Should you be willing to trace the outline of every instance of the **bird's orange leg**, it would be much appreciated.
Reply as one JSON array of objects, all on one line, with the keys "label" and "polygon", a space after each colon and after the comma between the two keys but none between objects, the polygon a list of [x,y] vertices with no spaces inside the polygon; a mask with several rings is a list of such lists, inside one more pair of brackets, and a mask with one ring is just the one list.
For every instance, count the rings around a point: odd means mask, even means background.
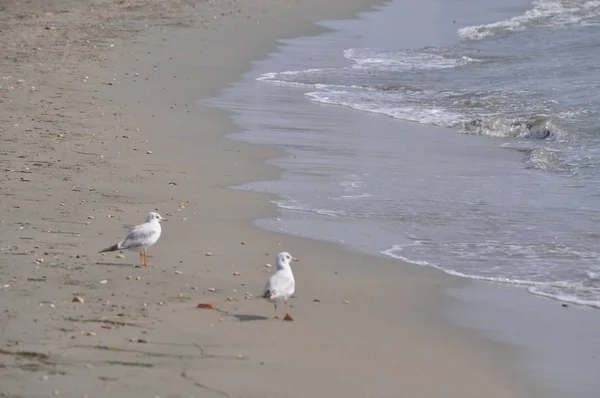
[{"label": "bird's orange leg", "polygon": [[152,265],[148,264],[147,259],[147,254],[145,250],[143,252],[144,263],[143,261],[143,266],[148,267],[155,267]]},{"label": "bird's orange leg", "polygon": [[140,258],[140,266],[144,266],[143,253],[142,251],[139,252]]},{"label": "bird's orange leg", "polygon": [[293,321],[293,318],[289,315],[288,310],[288,304],[287,300],[284,300],[285,308],[285,318],[284,316],[283,320],[288,321]]},{"label": "bird's orange leg", "polygon": [[278,310],[277,303],[274,303],[275,313],[275,314],[274,318],[276,319],[280,319],[280,317],[278,315]]}]

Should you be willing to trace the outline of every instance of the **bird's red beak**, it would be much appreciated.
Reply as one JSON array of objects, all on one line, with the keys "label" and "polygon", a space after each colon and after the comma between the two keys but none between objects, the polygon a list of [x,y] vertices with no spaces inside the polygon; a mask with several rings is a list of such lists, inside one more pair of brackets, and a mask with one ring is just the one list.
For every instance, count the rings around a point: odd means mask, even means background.
[{"label": "bird's red beak", "polygon": [[296,262],[300,261],[296,258],[292,258],[292,260],[290,261]]}]

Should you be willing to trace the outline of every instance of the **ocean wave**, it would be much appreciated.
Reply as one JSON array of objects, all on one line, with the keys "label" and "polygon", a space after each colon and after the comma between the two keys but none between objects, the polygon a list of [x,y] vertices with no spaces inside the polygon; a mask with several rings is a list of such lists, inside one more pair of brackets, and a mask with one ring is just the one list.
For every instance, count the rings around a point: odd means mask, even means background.
[{"label": "ocean wave", "polygon": [[295,201],[284,200],[277,201],[272,201],[278,208],[293,211],[305,212],[331,217],[338,217],[344,214],[344,212],[335,210],[311,208],[311,207],[294,204],[291,204]]},{"label": "ocean wave", "polygon": [[365,98],[364,100],[357,99],[362,94],[336,90],[337,91],[331,91],[309,92],[304,95],[311,100],[319,103],[343,106],[365,112],[380,114],[394,118],[431,125],[452,126],[466,119],[463,115],[441,108],[422,106],[412,106],[408,103],[407,106],[389,106],[383,103]]},{"label": "ocean wave", "polygon": [[584,24],[591,18],[600,17],[600,1],[570,0],[539,0],[532,3],[533,8],[518,16],[505,20],[489,24],[464,27],[458,30],[458,34],[460,38],[465,39],[477,40],[503,33],[525,29],[530,26],[555,26],[579,24]]},{"label": "ocean wave", "polygon": [[[396,245],[380,252],[383,255],[412,264],[431,267],[442,271],[450,275],[469,279],[527,287],[528,292],[540,296],[557,300],[563,302],[579,305],[600,308],[600,272],[588,270],[580,280],[538,281],[500,276],[484,275],[472,274],[446,268],[437,264],[423,260],[415,260],[399,254],[405,247],[419,244],[420,240],[416,240],[416,243],[405,245]],[[588,257],[598,254],[586,253],[577,253],[580,255]]]},{"label": "ocean wave", "polygon": [[[478,111],[480,118],[473,118],[471,109],[460,106],[451,106],[443,99],[450,97],[452,93],[437,93],[420,90],[414,90],[403,87],[398,87],[392,92],[398,96],[394,98],[379,98],[360,89],[351,91],[339,88],[308,92],[304,95],[311,100],[318,103],[343,106],[365,112],[380,114],[390,117],[424,124],[455,128],[465,135],[479,135],[497,138],[514,138],[538,140],[562,140],[568,137],[569,133],[545,115],[533,115],[529,117],[511,117],[494,114],[486,115],[485,111]],[[471,102],[468,106],[475,107]],[[390,92],[384,89],[384,93]],[[487,101],[485,98],[479,101]]]},{"label": "ocean wave", "polygon": [[472,135],[483,135],[492,137],[509,138],[518,138],[544,140],[560,140],[566,138],[568,133],[546,116],[542,115],[534,115],[528,118],[518,117],[509,117],[502,115],[497,116],[492,116],[470,120],[467,122],[463,122],[459,125],[450,127],[459,127],[462,133]]},{"label": "ocean wave", "polygon": [[344,57],[354,62],[353,68],[380,69],[400,71],[417,70],[428,70],[453,68],[473,62],[478,62],[480,61],[466,56],[458,58],[452,58],[431,52],[411,50],[394,51],[390,51],[382,49],[362,48],[352,48],[344,51]]},{"label": "ocean wave", "polygon": [[545,147],[537,147],[528,152],[524,160],[527,168],[558,173],[566,173],[568,174],[574,172],[568,164],[563,161],[562,151]]},{"label": "ocean wave", "polygon": [[[544,286],[533,286],[527,289],[532,294],[539,296],[556,300],[562,302],[571,304],[591,307],[600,309],[600,299],[597,298],[587,299],[579,297],[576,295],[564,293],[563,291],[559,290],[552,289],[552,287]],[[595,289],[591,291],[588,291],[588,293],[594,294],[595,297],[600,297],[600,289]]]}]

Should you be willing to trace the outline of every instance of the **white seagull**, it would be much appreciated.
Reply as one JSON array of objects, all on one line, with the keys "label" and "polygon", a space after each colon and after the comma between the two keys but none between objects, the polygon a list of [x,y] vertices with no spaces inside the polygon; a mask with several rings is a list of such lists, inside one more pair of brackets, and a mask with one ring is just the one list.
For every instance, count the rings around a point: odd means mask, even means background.
[{"label": "white seagull", "polygon": [[139,251],[140,255],[140,265],[146,267],[152,266],[147,263],[146,250],[157,242],[161,235],[161,221],[166,221],[166,219],[156,212],[151,212],[147,215],[145,223],[135,226],[128,230],[126,237],[123,240],[116,244],[100,251],[100,253],[121,250]]},{"label": "white seagull", "polygon": [[277,313],[277,302],[282,301],[284,302],[286,315],[284,319],[287,320],[292,320],[291,316],[287,313],[288,309],[288,300],[295,290],[295,282],[290,263],[292,261],[298,261],[297,259],[292,257],[288,252],[279,252],[276,257],[276,273],[270,277],[264,289],[263,297],[274,304],[275,308],[275,318],[278,318]]}]

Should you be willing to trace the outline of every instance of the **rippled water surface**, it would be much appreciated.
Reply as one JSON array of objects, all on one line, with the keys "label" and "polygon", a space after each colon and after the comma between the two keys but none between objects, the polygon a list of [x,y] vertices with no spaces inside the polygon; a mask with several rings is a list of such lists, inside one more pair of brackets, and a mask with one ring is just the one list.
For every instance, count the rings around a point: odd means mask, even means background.
[{"label": "rippled water surface", "polygon": [[[302,39],[291,42],[268,63],[272,69],[263,71],[230,90],[220,102],[237,111],[239,124],[246,130],[243,139],[285,146],[293,157],[275,162],[285,169],[284,182],[246,185],[247,189],[269,190],[284,197],[277,203],[284,212],[283,220],[264,222],[269,227],[310,236],[369,246],[384,254],[418,264],[436,267],[460,276],[524,285],[531,293],[600,308],[599,191],[600,167],[600,1],[568,0],[538,0],[501,20],[479,25],[455,26],[452,39],[439,46],[411,48],[391,45],[392,40],[352,40],[352,36]],[[393,19],[372,17],[360,22],[384,32],[394,32]],[[450,128],[437,130],[408,128],[406,122]],[[350,108],[356,116],[342,116]]]}]

